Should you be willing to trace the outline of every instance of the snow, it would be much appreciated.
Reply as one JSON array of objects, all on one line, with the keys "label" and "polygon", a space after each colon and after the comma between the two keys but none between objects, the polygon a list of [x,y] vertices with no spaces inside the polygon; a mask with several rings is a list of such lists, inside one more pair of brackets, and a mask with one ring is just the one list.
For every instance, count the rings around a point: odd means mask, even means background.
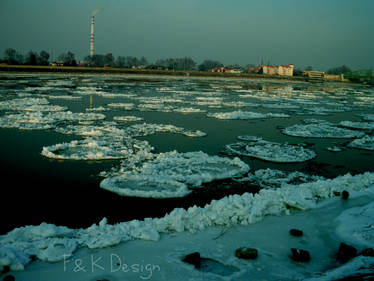
[{"label": "snow", "polygon": [[196,152],[180,153],[174,151],[166,153],[157,154],[152,160],[144,162],[140,167],[136,167],[129,171],[121,175],[107,178],[102,181],[100,186],[105,189],[126,196],[134,196],[160,198],[177,197],[187,196],[190,192],[186,185],[193,187],[197,187],[206,182],[210,182],[214,180],[235,177],[248,172],[249,168],[246,164],[237,158],[233,159],[215,156],[210,156],[202,152]]},{"label": "snow", "polygon": [[[43,223],[38,226],[29,226],[18,228],[0,237],[0,266],[8,265],[14,270],[23,270],[25,265],[29,264],[31,255],[45,261],[61,262],[53,264],[34,263],[28,266],[24,273],[13,273],[18,280],[30,280],[32,275],[37,280],[48,280],[53,273],[59,272],[55,280],[77,279],[87,281],[104,275],[105,271],[82,272],[80,276],[73,269],[73,261],[102,257],[116,255],[116,264],[120,263],[120,256],[124,255],[127,263],[138,263],[142,259],[160,266],[161,270],[154,277],[158,280],[172,279],[191,280],[201,277],[201,272],[182,262],[183,256],[192,252],[199,251],[203,257],[215,260],[204,274],[206,280],[247,280],[250,276],[258,281],[264,278],[293,279],[299,280],[308,277],[326,278],[313,280],[332,280],[327,278],[341,272],[342,276],[362,270],[362,266],[373,262],[373,258],[359,257],[338,268],[322,273],[328,267],[339,266],[330,259],[338,247],[339,240],[332,233],[336,230],[332,227],[335,216],[344,222],[344,229],[337,228],[339,233],[343,232],[345,236],[351,239],[350,233],[364,233],[373,220],[374,173],[367,173],[354,176],[348,174],[334,179],[322,180],[294,185],[284,185],[278,189],[262,190],[257,194],[234,195],[215,200],[203,207],[191,207],[187,210],[175,209],[163,218],[146,219],[142,221],[137,220],[109,225],[106,218],[86,229],[70,229]],[[299,247],[308,249],[312,256],[311,262],[301,266],[290,260],[288,256],[291,247]],[[242,246],[259,248],[259,259],[252,261],[238,260],[234,255],[235,249]],[[294,225],[304,230],[304,237],[295,239],[287,233]],[[217,274],[217,269],[225,266],[236,268],[226,279]],[[352,195],[346,203],[336,198],[335,194],[347,189]],[[372,243],[373,235],[352,235],[360,243]],[[135,239],[158,241],[157,243],[133,241]],[[363,214],[358,221],[351,224],[358,214]],[[313,209],[312,211],[298,212],[292,208],[303,210]],[[108,263],[102,261],[101,265],[108,268]],[[110,276],[115,279],[116,273],[112,271]],[[63,270],[65,266],[70,266],[70,270]],[[70,279],[65,275],[70,273]],[[87,248],[96,250],[91,252]],[[279,216],[286,214],[290,216]]]},{"label": "snow", "polygon": [[283,163],[287,163],[302,162],[310,160],[316,157],[316,153],[309,149],[304,148],[298,145],[290,145],[286,143],[281,144],[279,143],[262,140],[258,140],[254,139],[250,139],[250,142],[240,142],[229,144],[225,146],[225,153],[236,155],[247,156],[257,158],[263,160],[274,162]]},{"label": "snow", "polygon": [[320,138],[352,138],[363,137],[364,133],[347,129],[337,127],[329,124],[323,123],[310,123],[312,124],[300,125],[297,124],[286,128],[282,130],[282,133],[291,136],[301,137]]},{"label": "snow", "polygon": [[349,143],[348,146],[349,147],[362,149],[374,151],[374,136],[367,136],[367,135],[360,139],[356,139]]},{"label": "snow", "polygon": [[363,118],[362,119],[367,121],[374,122],[374,114],[361,114],[359,115]]},{"label": "snow", "polygon": [[234,111],[234,112],[214,113],[210,113],[206,115],[209,117],[213,117],[218,119],[231,120],[237,119],[240,120],[256,119],[277,118],[285,118],[290,117],[289,115],[280,113],[262,113],[252,112],[238,111]]},{"label": "snow", "polygon": [[127,110],[129,111],[134,109],[135,105],[132,103],[111,103],[107,104],[108,107],[114,109],[118,109]]}]

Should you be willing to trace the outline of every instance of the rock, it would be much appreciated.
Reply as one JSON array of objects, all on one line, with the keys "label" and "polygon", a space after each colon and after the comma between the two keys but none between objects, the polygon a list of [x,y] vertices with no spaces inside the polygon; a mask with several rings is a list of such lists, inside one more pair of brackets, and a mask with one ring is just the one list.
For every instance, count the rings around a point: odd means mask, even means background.
[{"label": "rock", "polygon": [[303,235],[303,231],[301,230],[295,229],[291,229],[290,231],[290,235],[298,237],[301,237]]},{"label": "rock", "polygon": [[301,249],[292,248],[291,251],[292,252],[291,259],[298,262],[309,262],[311,258],[309,252],[305,250]]},{"label": "rock", "polygon": [[349,192],[345,190],[343,190],[341,196],[343,200],[347,200],[349,197]]},{"label": "rock", "polygon": [[200,253],[198,252],[194,252],[184,257],[182,261],[186,262],[187,263],[191,264],[195,266],[195,268],[200,268],[201,264],[201,260]]},{"label": "rock", "polygon": [[360,254],[360,255],[365,256],[367,256],[374,257],[374,249],[372,248],[366,248],[368,249],[364,249]]},{"label": "rock", "polygon": [[1,273],[5,274],[9,272],[10,271],[10,267],[7,265],[5,265],[5,267],[4,265]]},{"label": "rock", "polygon": [[13,275],[9,275],[5,277],[4,276],[3,281],[15,281],[15,277]]},{"label": "rock", "polygon": [[345,263],[357,256],[357,252],[356,248],[353,247],[342,242],[340,245],[337,255],[337,258],[340,262]]},{"label": "rock", "polygon": [[336,191],[333,192],[334,196],[340,196],[342,194],[340,192]]},{"label": "rock", "polygon": [[241,247],[241,248],[236,249],[235,253],[236,257],[243,259],[256,259],[258,255],[258,250],[254,248]]}]

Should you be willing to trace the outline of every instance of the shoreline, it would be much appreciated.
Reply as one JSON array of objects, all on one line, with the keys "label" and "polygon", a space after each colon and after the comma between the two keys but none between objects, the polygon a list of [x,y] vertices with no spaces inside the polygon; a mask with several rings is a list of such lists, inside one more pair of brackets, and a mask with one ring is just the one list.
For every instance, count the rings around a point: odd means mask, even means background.
[{"label": "shoreline", "polygon": [[351,84],[362,84],[358,83],[335,80],[318,80],[318,81],[302,76],[286,76],[270,75],[247,73],[223,73],[203,71],[194,70],[190,71],[172,70],[135,69],[104,67],[95,67],[51,66],[40,66],[18,65],[12,65],[0,64],[0,73],[5,72],[14,72],[25,73],[23,72],[31,73],[69,73],[92,74],[119,74],[142,75],[152,75],[178,77],[195,77],[220,78],[257,79],[270,80],[274,80],[296,82],[332,83]]}]

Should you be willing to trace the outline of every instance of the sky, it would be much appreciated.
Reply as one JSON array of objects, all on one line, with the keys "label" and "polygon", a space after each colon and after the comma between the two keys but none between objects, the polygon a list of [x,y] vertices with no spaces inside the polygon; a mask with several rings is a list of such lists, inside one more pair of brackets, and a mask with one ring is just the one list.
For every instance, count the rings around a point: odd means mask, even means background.
[{"label": "sky", "polygon": [[361,69],[374,68],[374,0],[185,0],[0,0],[0,57],[4,57],[4,49],[13,48],[22,53],[44,50],[51,54],[53,59],[68,51],[73,52],[79,61],[89,54],[90,24],[91,14],[98,8],[103,9],[95,16],[95,54],[104,54],[111,53],[115,56],[143,56],[153,63],[156,59],[190,57],[199,64],[206,59],[217,60],[226,65],[236,63],[242,65],[263,63],[278,64],[292,64],[301,69],[310,66],[317,70],[326,70],[332,67],[346,65],[353,69]]}]

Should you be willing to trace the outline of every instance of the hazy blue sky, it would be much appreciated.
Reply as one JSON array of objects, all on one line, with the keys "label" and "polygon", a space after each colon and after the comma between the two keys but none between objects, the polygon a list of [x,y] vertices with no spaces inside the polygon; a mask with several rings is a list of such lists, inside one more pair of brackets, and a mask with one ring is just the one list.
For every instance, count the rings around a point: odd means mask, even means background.
[{"label": "hazy blue sky", "polygon": [[244,65],[249,63],[258,64],[263,57],[264,63],[281,64],[293,63],[296,67],[303,68],[309,65],[321,70],[345,64],[354,69],[374,67],[374,0],[184,0],[20,0],[0,0],[0,57],[6,48],[11,47],[23,53],[45,50],[55,57],[69,50],[76,54],[77,59],[82,59],[89,54],[90,22],[90,14],[99,7],[104,9],[95,17],[95,53],[100,54],[113,53],[114,56],[144,56],[151,61],[161,58],[190,56],[199,64],[205,59],[218,60],[225,64],[237,63]]}]

